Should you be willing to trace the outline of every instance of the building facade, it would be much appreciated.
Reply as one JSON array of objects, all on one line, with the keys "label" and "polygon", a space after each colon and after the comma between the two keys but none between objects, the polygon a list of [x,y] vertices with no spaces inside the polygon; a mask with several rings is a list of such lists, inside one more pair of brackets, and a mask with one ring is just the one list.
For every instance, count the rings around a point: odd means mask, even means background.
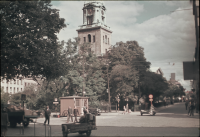
[{"label": "building facade", "polygon": [[91,45],[91,51],[93,51],[97,56],[101,56],[101,55],[106,53],[106,51],[108,51],[111,46],[112,34],[112,30],[111,32],[110,27],[107,26],[106,21],[106,7],[104,6],[104,2],[90,1],[91,2],[86,2],[84,3],[83,12],[83,25],[79,26],[81,28],[77,29],[78,35],[78,36],[80,39],[80,45],[86,42],[89,42]]},{"label": "building facade", "polygon": [[[1,79],[1,88],[2,88],[4,92],[11,94],[19,93],[20,92],[24,91],[25,88],[32,85],[36,87],[37,87],[37,82],[36,82],[30,78],[25,78],[23,79],[17,79],[13,80],[13,79],[8,81],[5,79]],[[36,88],[35,89],[36,91]]]},{"label": "building facade", "polygon": [[192,91],[196,94],[195,101],[198,105],[196,109],[197,113],[200,110],[199,105],[199,0],[191,0],[191,1],[193,8],[193,12],[194,18],[196,39],[195,40],[196,46],[195,48],[193,61],[191,61],[183,62],[183,68],[184,76],[184,80],[190,80],[192,82],[191,85]]}]

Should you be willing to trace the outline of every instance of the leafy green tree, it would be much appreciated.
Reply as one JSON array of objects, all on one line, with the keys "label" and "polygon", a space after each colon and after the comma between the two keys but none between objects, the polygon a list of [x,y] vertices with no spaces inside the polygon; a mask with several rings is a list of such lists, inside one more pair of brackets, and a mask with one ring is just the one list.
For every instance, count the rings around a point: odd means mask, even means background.
[{"label": "leafy green tree", "polygon": [[186,95],[185,94],[183,87],[184,86],[179,86],[171,84],[170,83],[168,89],[164,92],[164,96],[172,98],[173,96],[176,97],[181,97],[182,95]]},{"label": "leafy green tree", "polygon": [[149,94],[152,94],[154,99],[159,98],[164,92],[164,91],[168,89],[168,83],[166,79],[161,75],[157,74],[153,72],[147,71],[145,74],[145,76],[141,84],[140,89],[142,93],[142,97],[144,94],[147,98],[146,99],[147,102],[149,98],[148,97]]},{"label": "leafy green tree", "polygon": [[79,67],[79,71],[83,78],[83,84],[82,91],[84,91],[86,92],[85,96],[89,96],[89,103],[92,104],[97,104],[99,97],[102,93],[102,91],[106,89],[105,86],[105,82],[103,78],[102,77],[101,63],[94,53],[92,52],[90,47],[90,43],[85,43],[81,45],[80,46],[78,57],[78,61],[80,65]]},{"label": "leafy green tree", "polygon": [[13,78],[17,75],[21,74],[24,76],[32,75],[34,77],[40,75],[48,79],[53,79],[58,77],[62,75],[67,69],[66,57],[67,55],[62,52],[63,48],[61,44],[57,43],[57,33],[66,26],[64,22],[64,19],[59,17],[59,10],[51,8],[50,1],[49,0],[45,1],[0,1],[1,27],[1,75],[3,78],[6,74],[7,79]]},{"label": "leafy green tree", "polygon": [[8,101],[10,97],[9,98],[9,93],[6,93],[1,87],[1,104],[7,104]]},{"label": "leafy green tree", "polygon": [[[141,79],[142,79],[143,73],[145,73],[150,67],[150,62],[147,62],[145,57],[144,56],[143,48],[136,42],[138,41],[128,41],[125,43],[121,42],[117,42],[111,49],[108,53],[106,59],[109,60],[105,62],[110,62],[108,70],[108,72],[110,75],[109,77],[111,78],[110,83],[112,100],[113,102],[116,100],[115,97],[120,94],[120,96],[124,96],[121,98],[127,98],[127,96],[134,96],[133,92],[134,93],[138,93],[138,84]],[[105,81],[107,78],[106,73],[106,67],[102,67],[104,71],[105,76],[104,77]]]}]

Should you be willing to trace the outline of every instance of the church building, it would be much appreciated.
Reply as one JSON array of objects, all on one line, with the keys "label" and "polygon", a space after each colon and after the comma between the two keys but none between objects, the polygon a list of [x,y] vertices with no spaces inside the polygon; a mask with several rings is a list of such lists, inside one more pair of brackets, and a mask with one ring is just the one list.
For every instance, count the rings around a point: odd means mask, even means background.
[{"label": "church building", "polygon": [[80,44],[82,44],[85,42],[90,42],[91,44],[91,50],[98,56],[100,56],[106,53],[106,51],[108,51],[111,46],[112,32],[106,23],[106,7],[104,6],[104,2],[94,1],[84,2],[83,13],[83,25],[79,26],[81,28],[77,29],[78,35],[78,36],[80,39]]}]

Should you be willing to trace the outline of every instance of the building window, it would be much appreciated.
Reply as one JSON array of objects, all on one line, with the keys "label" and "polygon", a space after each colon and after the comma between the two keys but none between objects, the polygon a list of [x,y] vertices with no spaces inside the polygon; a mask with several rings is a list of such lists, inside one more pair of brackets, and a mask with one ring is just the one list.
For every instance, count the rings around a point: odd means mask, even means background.
[{"label": "building window", "polygon": [[21,90],[22,92],[22,87]]},{"label": "building window", "polygon": [[93,20],[93,16],[88,16],[87,19],[87,23],[88,25],[92,25]]},{"label": "building window", "polygon": [[10,87],[10,92],[12,92],[12,87]]},{"label": "building window", "polygon": [[17,85],[19,85],[19,80],[17,80]]},{"label": "building window", "polygon": [[109,43],[109,37],[108,39],[108,45]]},{"label": "building window", "polygon": [[15,92],[15,86],[14,88],[14,94]]},{"label": "building window", "polygon": [[91,42],[91,36],[92,35],[88,34],[88,42]]},{"label": "building window", "polygon": [[28,87],[30,84],[31,83],[28,83]]},{"label": "building window", "polygon": [[16,84],[16,80],[14,80],[14,84]]},{"label": "building window", "polygon": [[4,86],[2,86],[2,90],[4,91]]},{"label": "building window", "polygon": [[86,37],[84,37],[84,42],[86,42]]},{"label": "building window", "polygon": [[19,88],[17,88],[17,92],[19,92]]},{"label": "building window", "polygon": [[8,87],[6,87],[6,91],[8,94]]},{"label": "building window", "polygon": [[104,35],[103,37],[103,44],[104,42]]},{"label": "building window", "polygon": [[105,35],[105,42],[107,45],[107,35]]},{"label": "building window", "polygon": [[95,36],[93,36],[93,42],[95,42]]}]

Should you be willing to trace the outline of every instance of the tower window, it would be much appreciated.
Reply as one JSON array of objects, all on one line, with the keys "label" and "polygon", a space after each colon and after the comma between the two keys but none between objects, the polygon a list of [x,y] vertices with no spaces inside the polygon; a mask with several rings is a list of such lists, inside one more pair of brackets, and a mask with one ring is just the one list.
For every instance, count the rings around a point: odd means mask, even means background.
[{"label": "tower window", "polygon": [[103,37],[103,44],[104,42],[104,35]]},{"label": "tower window", "polygon": [[105,35],[105,42],[107,45],[107,35]]},{"label": "tower window", "polygon": [[86,42],[86,37],[84,37],[84,42]]},{"label": "tower window", "polygon": [[95,36],[93,36],[93,42],[95,42]]},{"label": "tower window", "polygon": [[88,34],[88,42],[91,42],[91,36],[92,35]]},{"label": "tower window", "polygon": [[88,25],[92,25],[93,20],[93,16],[88,16],[87,19],[87,23]]}]

